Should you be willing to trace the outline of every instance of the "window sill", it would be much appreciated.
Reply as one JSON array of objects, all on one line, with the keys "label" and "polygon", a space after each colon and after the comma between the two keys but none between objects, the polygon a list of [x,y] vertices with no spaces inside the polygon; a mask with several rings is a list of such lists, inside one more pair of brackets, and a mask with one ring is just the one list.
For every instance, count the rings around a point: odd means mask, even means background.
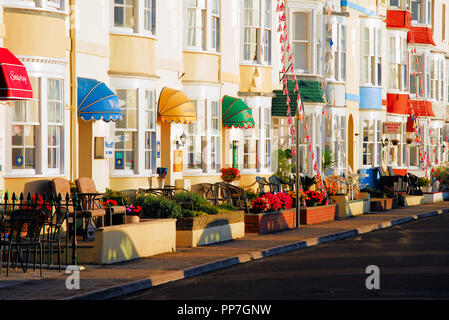
[{"label": "window sill", "polygon": [[69,12],[66,8],[66,10],[61,10],[54,7],[49,6],[45,8],[35,6],[31,4],[29,5],[25,4],[11,3],[4,3],[3,6],[5,8],[16,9],[33,11],[40,12],[45,12],[58,14],[66,16],[69,16]]},{"label": "window sill", "polygon": [[199,49],[193,48],[187,48],[183,50],[183,53],[194,53],[205,54],[209,54],[219,56],[223,55],[221,53],[221,52],[206,50]]},{"label": "window sill", "polygon": [[129,36],[133,36],[137,37],[146,38],[154,40],[158,40],[156,36],[149,33],[141,32],[135,32],[129,29],[112,29],[114,30],[110,31],[110,34],[116,35]]},{"label": "window sill", "polygon": [[22,173],[8,173],[4,175],[5,180],[6,179],[19,178],[42,178],[61,177],[66,177],[66,174],[56,173],[38,174],[30,172]]},{"label": "window sill", "polygon": [[264,64],[254,63],[242,61],[240,62],[240,66],[248,66],[261,67],[272,68],[272,65],[270,64]]}]

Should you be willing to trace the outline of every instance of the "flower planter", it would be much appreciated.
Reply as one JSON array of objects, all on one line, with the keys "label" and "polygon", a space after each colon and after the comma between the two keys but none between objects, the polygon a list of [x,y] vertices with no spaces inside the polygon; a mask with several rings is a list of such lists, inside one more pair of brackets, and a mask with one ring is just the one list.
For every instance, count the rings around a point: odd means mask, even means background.
[{"label": "flower planter", "polygon": [[314,224],[323,222],[327,221],[331,221],[335,219],[336,211],[337,206],[334,204],[325,206],[309,207],[301,207],[300,214],[300,224]]},{"label": "flower planter", "polygon": [[296,209],[292,207],[292,209],[276,211],[260,213],[248,214],[245,215],[245,233],[256,233],[263,234],[277,232],[297,227],[296,226]]},{"label": "flower planter", "polygon": [[348,195],[336,195],[335,197],[337,201],[338,209],[338,218],[346,218],[354,216],[363,214],[366,206],[366,203],[370,203],[368,199],[364,199],[354,200],[350,201]]},{"label": "flower planter", "polygon": [[127,214],[126,219],[125,223],[127,224],[134,223],[139,223],[140,221],[140,220],[139,216],[133,215],[128,215]]},{"label": "flower planter", "polygon": [[210,215],[194,217],[188,217],[178,218],[176,224],[176,246],[183,247],[193,247],[221,242],[243,237],[245,232],[245,216],[244,211],[234,211],[230,212],[225,212],[214,215]]},{"label": "flower planter", "polygon": [[370,211],[375,212],[379,212],[388,211],[392,209],[393,202],[393,198],[371,198],[370,201]]},{"label": "flower planter", "polygon": [[404,200],[404,205],[405,207],[421,205],[422,204],[424,204],[424,196],[418,195],[407,195]]},{"label": "flower planter", "polygon": [[423,192],[424,199],[424,203],[435,203],[444,201],[444,197],[443,192]]}]

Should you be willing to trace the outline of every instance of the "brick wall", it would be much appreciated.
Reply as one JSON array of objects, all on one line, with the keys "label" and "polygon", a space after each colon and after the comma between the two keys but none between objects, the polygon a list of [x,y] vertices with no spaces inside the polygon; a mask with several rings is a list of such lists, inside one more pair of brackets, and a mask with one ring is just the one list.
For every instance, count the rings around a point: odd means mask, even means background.
[{"label": "brick wall", "polygon": [[296,228],[296,209],[292,208],[294,209],[284,210],[274,213],[273,212],[257,214],[249,214],[245,215],[245,233],[257,233],[262,234],[275,232],[292,228]]},{"label": "brick wall", "polygon": [[321,206],[305,208],[301,208],[300,224],[314,224],[334,220],[336,212],[336,205],[329,205],[327,206]]}]

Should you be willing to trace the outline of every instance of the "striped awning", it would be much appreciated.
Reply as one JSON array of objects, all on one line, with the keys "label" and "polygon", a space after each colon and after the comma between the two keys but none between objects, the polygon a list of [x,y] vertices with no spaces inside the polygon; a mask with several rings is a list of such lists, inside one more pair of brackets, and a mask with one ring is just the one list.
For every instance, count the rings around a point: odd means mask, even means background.
[{"label": "striped awning", "polygon": [[181,91],[173,89],[166,87],[164,87],[161,92],[159,97],[158,108],[158,114],[161,118],[162,121],[178,123],[192,123],[196,122],[196,113],[195,108],[191,100]]},{"label": "striped awning", "polygon": [[103,120],[107,122],[121,120],[122,118],[122,113],[117,96],[112,90],[107,87],[105,83],[92,79],[78,77],[78,111],[79,115],[83,120],[88,121],[93,119],[96,120]]},{"label": "striped awning", "polygon": [[244,102],[241,99],[225,95],[222,100],[222,116],[223,126],[229,128],[233,127],[240,128],[251,128],[255,127],[255,122],[250,107]]}]

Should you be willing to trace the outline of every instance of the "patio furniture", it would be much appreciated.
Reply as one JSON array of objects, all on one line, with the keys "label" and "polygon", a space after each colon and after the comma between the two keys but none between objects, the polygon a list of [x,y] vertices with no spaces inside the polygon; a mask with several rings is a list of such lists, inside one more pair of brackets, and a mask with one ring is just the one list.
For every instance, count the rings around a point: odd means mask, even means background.
[{"label": "patio furniture", "polygon": [[410,195],[422,195],[423,193],[421,188],[418,184],[418,176],[415,175],[410,173],[407,173],[407,180],[408,184],[407,189],[407,194]]},{"label": "patio furniture", "polygon": [[280,177],[281,185],[285,186],[284,187],[283,190],[286,191],[287,189],[292,192],[295,191],[295,180],[293,178],[289,177],[285,180],[284,180],[281,178]]},{"label": "patio furniture", "polygon": [[383,189],[388,189],[394,192],[400,192],[402,188],[402,177],[398,175],[387,175],[383,169],[382,166],[378,166],[378,171],[380,175],[380,182],[382,186]]},{"label": "patio furniture", "polygon": [[399,188],[398,186],[399,192],[407,192],[408,182],[408,180],[406,176],[396,175],[395,174],[391,166],[388,166],[387,169],[391,177],[392,176],[398,176],[399,178]]},{"label": "patio furniture", "polygon": [[[101,217],[103,227],[104,225],[104,216],[107,215],[109,219],[109,225],[112,225],[112,215],[122,215],[124,220],[122,221],[126,221],[126,208],[123,197],[120,199],[117,206],[112,206],[109,202],[107,198],[101,193],[97,193],[96,188],[95,182],[91,178],[83,177],[75,180],[76,185],[79,192],[78,195],[80,197],[82,205],[89,211],[92,211],[95,217]],[[106,200],[107,207],[102,208],[101,203],[104,203]]]},{"label": "patio furniture", "polygon": [[218,205],[220,200],[218,195],[219,191],[219,186],[209,183],[202,183],[201,186],[203,197],[213,205]]},{"label": "patio furniture", "polygon": [[[0,264],[1,267],[3,256],[3,247],[7,248],[7,278],[9,275],[9,268],[11,263],[16,264],[20,262],[22,269],[27,273],[30,255],[30,248],[33,248],[34,259],[33,272],[36,268],[37,248],[39,248],[40,260],[40,275],[42,278],[43,256],[41,237],[41,232],[44,225],[45,213],[35,208],[32,209],[28,208],[26,209],[15,209],[5,221],[4,231],[9,235],[1,239]],[[26,259],[24,259],[23,252],[26,248]],[[11,261],[12,258],[18,261]]]},{"label": "patio furniture", "polygon": [[226,193],[230,195],[232,205],[234,205],[237,209],[244,210],[245,210],[245,213],[249,213],[249,207],[247,201],[245,189],[226,183],[226,188],[228,188],[228,193]]},{"label": "patio furniture", "polygon": [[259,194],[262,195],[266,193],[265,191],[265,187],[268,186],[270,189],[271,192],[271,185],[264,177],[256,176],[256,181],[259,185]]},{"label": "patio furniture", "polygon": [[[144,189],[142,188],[138,189],[138,193],[141,194],[151,194],[153,195],[162,197],[172,201],[176,200],[175,199],[176,193],[181,192],[185,192],[189,195],[188,198],[191,199],[190,195],[190,191],[187,190],[182,188],[176,188],[173,186],[169,186],[167,185],[163,188],[154,188]],[[182,201],[176,202],[181,205],[185,205],[190,206],[192,211],[193,209],[193,201],[192,200],[188,201]]]},{"label": "patio furniture", "polygon": [[270,178],[269,176],[270,189],[270,193],[272,193],[273,194],[282,192],[282,183],[281,179],[277,176],[271,176]]}]

